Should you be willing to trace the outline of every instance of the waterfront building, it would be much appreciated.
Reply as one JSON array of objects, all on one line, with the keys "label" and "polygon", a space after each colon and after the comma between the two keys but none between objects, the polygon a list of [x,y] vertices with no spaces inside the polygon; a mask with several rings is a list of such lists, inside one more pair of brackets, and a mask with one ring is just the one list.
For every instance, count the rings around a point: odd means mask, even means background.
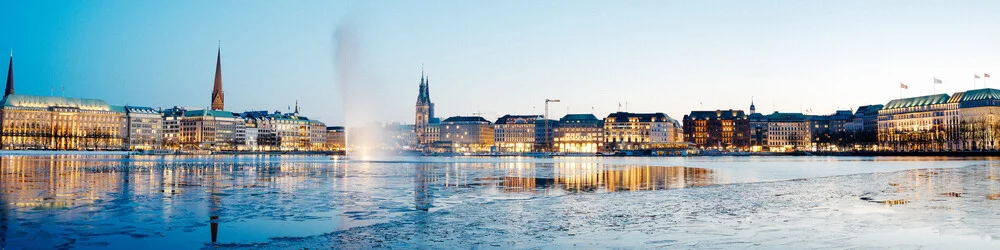
[{"label": "waterfront building", "polygon": [[654,148],[653,142],[660,144],[682,142],[682,136],[680,124],[675,120],[662,113],[639,113],[618,112],[610,114],[604,120],[604,133],[605,149],[612,152],[625,151],[649,150]]},{"label": "waterfront building", "polygon": [[126,147],[131,150],[144,150],[159,149],[163,144],[163,115],[155,109],[149,107],[131,106],[123,106],[126,117],[126,128],[125,141],[127,142]]},{"label": "waterfront building", "polygon": [[247,142],[244,146],[253,151],[276,151],[280,149],[280,144],[277,138],[274,121],[274,117],[271,117],[268,111],[247,111],[240,114],[240,116],[244,121],[245,126],[250,132],[246,133],[248,137],[252,132],[257,135],[253,138],[247,138]]},{"label": "waterfront building", "polygon": [[[245,134],[245,121],[238,115],[231,112],[207,109],[201,110],[193,110],[185,111],[180,122],[180,146],[182,149],[219,151],[226,150],[236,150]],[[239,131],[242,126],[244,131]]]},{"label": "waterfront building", "polygon": [[878,113],[878,132],[879,150],[886,151],[909,152],[944,151],[961,150],[961,145],[959,135],[960,122],[959,101],[962,96],[961,92],[952,97],[946,94],[940,94],[907,98],[893,100],[886,104]]},{"label": "waterfront building", "polygon": [[326,146],[327,150],[334,151],[339,151],[346,150],[346,135],[344,127],[340,126],[333,126],[327,127],[327,131]]},{"label": "waterfront building", "polygon": [[830,126],[831,120],[831,116],[827,115],[806,115],[806,119],[809,128],[810,142],[807,146],[807,150],[812,151],[829,151],[832,140]]},{"label": "waterfront building", "polygon": [[810,145],[811,137],[811,130],[806,116],[800,113],[779,113],[777,111],[767,117],[767,150],[774,152],[785,152],[805,150]]},{"label": "waterfront building", "polygon": [[534,151],[536,143],[536,133],[537,121],[542,119],[542,115],[505,115],[497,119],[494,125],[494,144],[498,152],[514,152],[518,153]]},{"label": "waterfront building", "polygon": [[684,141],[692,143],[698,148],[725,150],[747,150],[750,146],[750,126],[749,117],[741,110],[731,110],[701,111],[692,111],[690,114],[683,117],[683,131]]},{"label": "waterfront building", "polygon": [[162,138],[161,142],[163,148],[175,150],[180,149],[181,127],[181,120],[182,120],[187,109],[175,106],[175,107],[163,110],[162,112]]},{"label": "waterfront building", "polygon": [[847,123],[844,125],[850,139],[846,144],[856,150],[864,150],[871,151],[876,150],[878,143],[877,129],[878,119],[878,113],[884,105],[880,104],[876,104],[874,105],[869,105],[861,106],[856,110],[851,122]]},{"label": "waterfront building", "polygon": [[411,124],[390,123],[385,125],[380,133],[382,137],[381,140],[382,148],[386,150],[409,150],[416,146],[418,141],[415,131],[415,125]]},{"label": "waterfront building", "polygon": [[961,126],[951,135],[960,138],[957,149],[967,151],[996,151],[1000,150],[1000,119],[996,116],[1000,115],[1000,90],[995,89],[985,88],[956,93],[952,96],[953,100],[958,102],[960,122]]},{"label": "waterfront building", "polygon": [[750,114],[748,115],[749,137],[750,141],[749,144],[751,152],[760,152],[767,151],[767,129],[768,125],[767,116],[757,112],[754,104],[752,100],[750,107]]},{"label": "waterfront building", "polygon": [[553,140],[555,151],[563,153],[598,153],[604,146],[604,134],[602,121],[592,114],[567,114],[559,120],[559,126],[553,130],[554,136]]},{"label": "waterfront building", "polygon": [[544,119],[535,119],[535,140],[533,148],[535,152],[550,152],[554,151],[553,146],[553,140],[554,130],[558,128],[560,124],[559,124],[558,120],[554,120],[548,119],[542,118]]},{"label": "waterfront building", "polygon": [[421,145],[427,145],[435,142],[440,139],[440,120],[434,116],[434,103],[430,101],[429,82],[429,77],[425,77],[422,71],[421,76],[416,104],[414,131],[417,139],[417,143]]},{"label": "waterfront building", "polygon": [[492,123],[479,116],[455,116],[448,118],[441,122],[441,137],[440,141],[450,145],[450,151],[462,153],[471,152],[490,152],[494,142],[494,131]]},{"label": "waterfront building", "polygon": [[318,120],[309,120],[309,142],[310,144],[308,150],[315,151],[325,151],[327,134],[326,131],[326,125]]},{"label": "waterfront building", "polygon": [[247,151],[259,151],[260,149],[257,141],[260,135],[259,130],[254,123],[247,123],[244,118],[245,131],[243,139],[241,144],[237,145],[238,150]]},{"label": "waterfront building", "polygon": [[0,148],[7,149],[83,150],[121,150],[125,131],[125,113],[114,109],[102,100],[95,99],[24,95],[14,94],[13,60],[11,56],[7,77],[6,86],[3,98],[0,102]]}]

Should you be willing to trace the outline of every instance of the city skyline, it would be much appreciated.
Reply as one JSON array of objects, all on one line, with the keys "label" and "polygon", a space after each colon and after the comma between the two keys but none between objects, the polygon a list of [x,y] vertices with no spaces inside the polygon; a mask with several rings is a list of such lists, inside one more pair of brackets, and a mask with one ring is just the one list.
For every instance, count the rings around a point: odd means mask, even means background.
[{"label": "city skyline", "polygon": [[[1000,67],[994,60],[1000,53],[988,45],[998,42],[998,36],[981,30],[976,24],[989,23],[993,2],[927,3],[915,7],[899,2],[866,3],[848,2],[829,7],[820,2],[773,2],[754,4],[721,1],[702,3],[640,2],[626,6],[587,1],[573,5],[531,2],[473,3],[300,2],[295,5],[223,2],[173,4],[109,2],[93,5],[54,3],[8,3],[10,15],[4,15],[0,45],[14,50],[19,94],[60,95],[64,86],[67,96],[100,98],[120,105],[207,107],[217,40],[222,41],[228,110],[284,110],[299,101],[304,113],[333,125],[357,125],[372,121],[409,123],[422,65],[433,80],[438,118],[479,113],[491,120],[505,114],[542,114],[545,97],[563,100],[549,109],[554,119],[568,113],[608,114],[617,111],[619,103],[630,112],[664,112],[676,120],[691,110],[747,109],[752,97],[761,113],[813,111],[817,115],[870,104],[884,104],[899,97],[899,82],[907,84],[906,97],[972,89],[974,74],[982,75]],[[345,121],[345,107],[372,106],[363,109],[376,115]],[[944,83],[934,87],[933,78],[941,79]]]}]

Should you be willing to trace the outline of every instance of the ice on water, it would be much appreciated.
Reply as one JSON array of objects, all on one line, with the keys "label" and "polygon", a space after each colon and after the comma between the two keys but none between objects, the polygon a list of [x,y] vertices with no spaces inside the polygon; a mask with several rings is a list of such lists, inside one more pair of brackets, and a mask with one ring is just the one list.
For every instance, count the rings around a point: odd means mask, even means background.
[{"label": "ice on water", "polygon": [[1000,167],[994,158],[801,157],[567,158],[406,158],[359,160],[320,156],[147,156],[52,154],[0,156],[0,238],[4,249],[101,248],[366,248],[389,247],[460,248],[678,247],[682,248],[913,247],[917,246],[995,248],[999,245]]}]

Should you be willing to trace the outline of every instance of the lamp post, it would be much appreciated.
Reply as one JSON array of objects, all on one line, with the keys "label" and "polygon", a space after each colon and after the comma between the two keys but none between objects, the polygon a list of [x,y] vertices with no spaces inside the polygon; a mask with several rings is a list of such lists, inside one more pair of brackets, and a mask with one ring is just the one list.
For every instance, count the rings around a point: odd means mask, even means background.
[{"label": "lamp post", "polygon": [[549,146],[549,140],[552,139],[550,135],[549,125],[548,112],[548,103],[553,102],[557,103],[561,101],[557,99],[545,99],[545,113],[543,117],[545,125],[544,138],[543,138],[545,141],[544,146],[545,144],[545,150],[548,150]]}]

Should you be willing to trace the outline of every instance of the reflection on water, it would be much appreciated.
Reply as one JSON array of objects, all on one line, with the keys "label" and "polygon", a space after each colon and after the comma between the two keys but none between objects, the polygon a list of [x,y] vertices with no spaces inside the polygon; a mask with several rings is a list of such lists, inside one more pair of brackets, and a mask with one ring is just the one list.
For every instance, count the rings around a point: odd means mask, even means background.
[{"label": "reflection on water", "polygon": [[[398,220],[421,224],[435,221],[435,211],[474,200],[485,203],[510,197],[568,195],[590,195],[607,192],[676,189],[730,183],[734,173],[752,168],[730,169],[716,167],[722,164],[742,167],[743,163],[707,162],[697,158],[687,163],[714,167],[688,166],[683,161],[657,165],[647,162],[609,163],[600,158],[542,159],[465,159],[451,160],[436,158],[394,162],[362,162],[323,157],[295,156],[130,156],[86,155],[21,155],[0,157],[0,249],[103,248],[137,248],[150,245],[184,249],[264,242],[276,237],[303,237]],[[966,194],[960,183],[955,188],[933,189],[932,181],[960,182],[927,171],[914,171],[910,181],[900,181],[897,187],[926,191],[909,193],[917,195]],[[780,171],[752,173],[772,179],[789,174],[787,168]],[[788,163],[776,162],[774,169]],[[897,197],[910,201],[914,197]],[[684,158],[665,158],[670,161]]]},{"label": "reflection on water", "polygon": [[[610,170],[591,164],[558,164],[553,177],[536,177],[506,176],[499,179],[498,185],[506,192],[534,192],[540,189],[550,189],[557,188],[572,192],[606,192],[675,189],[716,184],[716,179],[712,170],[702,168],[682,167],[641,166],[631,167],[627,166],[621,169]],[[525,174],[519,171],[515,174]]]}]

